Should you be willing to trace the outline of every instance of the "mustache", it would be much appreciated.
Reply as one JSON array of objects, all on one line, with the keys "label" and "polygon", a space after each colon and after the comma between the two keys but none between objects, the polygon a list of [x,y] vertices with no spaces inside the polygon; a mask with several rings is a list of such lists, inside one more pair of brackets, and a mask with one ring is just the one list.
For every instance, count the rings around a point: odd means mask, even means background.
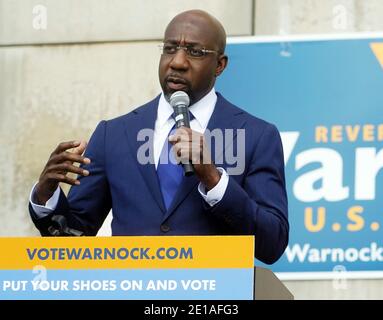
[{"label": "mustache", "polygon": [[165,79],[166,82],[173,82],[179,84],[183,84],[189,87],[190,87],[190,82],[188,80],[177,74],[169,74]]}]

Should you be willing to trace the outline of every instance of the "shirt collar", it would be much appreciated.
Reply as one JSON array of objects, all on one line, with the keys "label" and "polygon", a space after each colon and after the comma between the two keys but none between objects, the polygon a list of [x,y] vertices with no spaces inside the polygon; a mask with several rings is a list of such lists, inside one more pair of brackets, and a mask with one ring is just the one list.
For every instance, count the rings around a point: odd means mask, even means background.
[{"label": "shirt collar", "polygon": [[[215,105],[217,100],[217,96],[214,87],[212,90],[201,99],[197,102],[189,107],[190,111],[198,122],[201,128],[206,129],[211,116],[214,110]],[[161,129],[169,119],[173,113],[173,109],[169,103],[165,98],[163,93],[162,93],[159,100],[157,115],[157,124]]]}]

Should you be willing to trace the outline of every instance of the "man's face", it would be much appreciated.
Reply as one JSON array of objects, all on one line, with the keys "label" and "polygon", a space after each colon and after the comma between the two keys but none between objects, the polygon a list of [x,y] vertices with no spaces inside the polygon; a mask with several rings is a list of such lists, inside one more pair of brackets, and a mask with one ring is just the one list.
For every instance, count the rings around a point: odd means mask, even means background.
[{"label": "man's face", "polygon": [[[162,54],[159,65],[159,78],[162,89],[167,99],[169,99],[172,93],[180,90],[186,92],[189,96],[192,104],[198,101],[211,90],[214,85],[219,63],[219,52],[212,52],[198,58],[189,56],[185,50],[180,49],[172,54]],[[198,17],[187,16],[183,19],[173,20],[165,32],[164,43],[167,44],[203,48],[218,51],[217,43],[214,38],[214,34],[207,22]]]}]

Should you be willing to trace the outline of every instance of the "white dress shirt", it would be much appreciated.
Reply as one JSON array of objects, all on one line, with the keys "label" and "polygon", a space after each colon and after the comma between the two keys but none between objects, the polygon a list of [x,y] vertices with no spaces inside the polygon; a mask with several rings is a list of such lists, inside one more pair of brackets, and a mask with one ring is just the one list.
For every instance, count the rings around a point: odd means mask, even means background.
[{"label": "white dress shirt", "polygon": [[[157,167],[162,149],[171,129],[174,125],[175,121],[171,116],[173,113],[173,109],[169,103],[166,100],[163,94],[161,94],[158,106],[157,117],[154,128],[153,147],[155,166]],[[190,112],[193,114],[194,118],[190,123],[191,129],[200,133],[204,133],[216,105],[217,97],[214,87],[209,93],[196,103],[189,107]],[[205,186],[201,183],[199,184],[198,189],[202,197],[210,206],[214,206],[216,204],[222,199],[227,188],[229,179],[225,170],[219,167],[218,169],[221,175],[220,180],[216,186],[207,192]],[[55,210],[59,198],[60,190],[58,187],[52,197],[47,201],[45,205],[38,205],[33,202],[36,183],[32,189],[30,195],[30,202],[35,212],[38,217],[43,217]]]}]

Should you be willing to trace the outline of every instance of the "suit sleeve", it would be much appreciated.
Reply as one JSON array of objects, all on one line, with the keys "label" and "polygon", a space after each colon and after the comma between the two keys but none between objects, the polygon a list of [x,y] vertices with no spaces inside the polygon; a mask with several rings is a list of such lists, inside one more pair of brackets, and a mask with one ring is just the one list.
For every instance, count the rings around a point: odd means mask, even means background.
[{"label": "suit sleeve", "polygon": [[255,235],[255,257],[265,263],[271,264],[278,260],[283,253],[287,245],[289,232],[287,196],[285,186],[284,165],[282,144],[278,130],[272,125],[268,125],[264,130],[254,150],[243,181],[241,185],[231,176],[225,193],[221,201],[210,209],[212,215],[225,225],[231,234],[244,234]]},{"label": "suit sleeve", "polygon": [[91,138],[85,152],[85,156],[91,159],[91,164],[81,166],[90,172],[90,175],[86,177],[79,176],[80,185],[71,187],[67,198],[61,189],[59,200],[56,208],[52,213],[45,217],[41,218],[37,217],[31,205],[29,205],[30,214],[34,223],[39,230],[42,236],[49,236],[48,228],[53,215],[62,215],[66,217],[69,227],[83,231],[86,235],[91,236],[96,235],[111,208],[111,200],[110,191],[105,169],[105,151],[106,121],[102,121],[98,125]]}]

